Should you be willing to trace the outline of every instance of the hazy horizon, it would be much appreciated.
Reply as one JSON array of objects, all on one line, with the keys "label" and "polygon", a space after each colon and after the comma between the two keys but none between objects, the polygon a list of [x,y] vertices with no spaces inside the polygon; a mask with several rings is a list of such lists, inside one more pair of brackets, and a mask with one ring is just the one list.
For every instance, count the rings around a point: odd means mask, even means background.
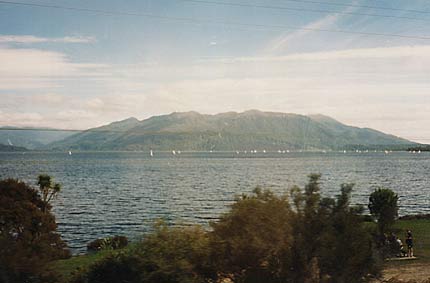
[{"label": "hazy horizon", "polygon": [[427,92],[430,86],[430,26],[426,24],[430,19],[429,4],[422,0],[408,1],[325,1],[233,1],[153,0],[120,2],[95,0],[90,2],[61,0],[53,2],[31,0],[23,2],[0,2],[0,125],[62,128],[67,129],[87,129],[131,117],[141,120],[156,115],[192,111],[208,114],[255,109],[263,111],[304,114],[324,114],[348,125],[371,128],[422,143],[430,143],[430,97]]}]

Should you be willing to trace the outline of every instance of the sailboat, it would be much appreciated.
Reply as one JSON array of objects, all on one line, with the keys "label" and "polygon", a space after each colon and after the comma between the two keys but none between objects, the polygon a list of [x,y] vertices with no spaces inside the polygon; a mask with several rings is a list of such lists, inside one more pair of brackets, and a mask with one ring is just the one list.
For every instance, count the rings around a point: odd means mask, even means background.
[{"label": "sailboat", "polygon": [[68,154],[71,155],[72,155],[72,152],[69,150]]},{"label": "sailboat", "polygon": [[150,152],[150,156],[153,157],[153,150],[151,148]]},{"label": "sailboat", "polygon": [[8,139],[8,143],[10,146],[14,146],[13,145],[9,138]]}]

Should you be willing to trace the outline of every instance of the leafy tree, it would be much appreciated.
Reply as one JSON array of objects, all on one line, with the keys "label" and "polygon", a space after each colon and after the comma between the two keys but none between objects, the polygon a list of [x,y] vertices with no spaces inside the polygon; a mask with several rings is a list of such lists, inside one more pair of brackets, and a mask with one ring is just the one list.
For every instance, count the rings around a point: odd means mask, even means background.
[{"label": "leafy tree", "polygon": [[235,282],[277,282],[289,273],[290,262],[280,259],[292,260],[290,251],[293,240],[291,224],[292,214],[288,200],[286,196],[278,197],[271,192],[256,189],[253,195],[244,195],[236,200],[230,211],[223,215],[219,221],[211,224],[213,230],[211,234],[212,244],[212,261],[221,277],[228,277]]},{"label": "leafy tree", "polygon": [[377,220],[378,228],[380,235],[388,231],[388,230],[394,222],[398,215],[398,195],[391,190],[386,188],[378,188],[369,196],[369,202],[368,207],[373,217]]},{"label": "leafy tree", "polygon": [[14,179],[0,180],[0,281],[5,283],[20,282],[38,282],[42,275],[45,265],[50,261],[54,259],[67,257],[69,253],[64,242],[56,231],[57,227],[54,216],[50,211],[50,206],[45,203],[36,190],[24,183]]}]

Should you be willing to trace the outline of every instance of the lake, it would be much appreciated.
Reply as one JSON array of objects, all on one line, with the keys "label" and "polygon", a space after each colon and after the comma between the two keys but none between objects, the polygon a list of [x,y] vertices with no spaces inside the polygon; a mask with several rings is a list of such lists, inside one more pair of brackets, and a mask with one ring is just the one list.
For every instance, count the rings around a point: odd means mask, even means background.
[{"label": "lake", "polygon": [[303,186],[306,182],[308,173],[322,173],[322,194],[326,196],[336,196],[339,192],[341,183],[356,183],[355,189],[352,194],[353,203],[367,205],[369,195],[377,185],[387,187],[397,192],[400,198],[400,214],[430,213],[429,200],[430,182],[427,176],[430,171],[430,153],[415,154],[404,152],[395,152],[387,154],[381,152],[355,153],[330,152],[258,153],[213,152],[209,153],[184,152],[174,155],[170,152],[155,152],[152,158],[148,152],[94,152],[58,153],[28,152],[24,153],[0,153],[0,178],[18,178],[36,186],[37,174],[45,173],[54,177],[56,182],[63,184],[63,189],[54,203],[54,210],[61,234],[75,253],[84,252],[86,243],[97,238],[120,234],[133,238],[138,237],[148,230],[155,219],[163,218],[170,222],[186,224],[191,223],[205,224],[214,220],[226,210],[236,195],[250,192],[257,186],[270,189],[278,193],[287,193],[292,185]]}]

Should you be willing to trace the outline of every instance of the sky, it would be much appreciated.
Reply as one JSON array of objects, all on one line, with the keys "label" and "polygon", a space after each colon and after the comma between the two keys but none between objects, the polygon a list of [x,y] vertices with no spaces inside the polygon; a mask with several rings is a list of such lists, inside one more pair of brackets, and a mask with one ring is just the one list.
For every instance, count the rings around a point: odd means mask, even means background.
[{"label": "sky", "polygon": [[[51,127],[65,129],[85,129],[132,117],[142,119],[178,111],[196,111],[209,114],[231,111],[239,112],[251,109],[302,114],[324,114],[350,125],[372,128],[419,142],[430,143],[430,20],[430,2],[423,0],[357,0],[353,1],[337,0],[304,1],[292,0],[128,0],[124,1],[114,0],[21,0],[15,4],[0,0],[0,126]],[[30,7],[21,3],[37,4]]]}]

